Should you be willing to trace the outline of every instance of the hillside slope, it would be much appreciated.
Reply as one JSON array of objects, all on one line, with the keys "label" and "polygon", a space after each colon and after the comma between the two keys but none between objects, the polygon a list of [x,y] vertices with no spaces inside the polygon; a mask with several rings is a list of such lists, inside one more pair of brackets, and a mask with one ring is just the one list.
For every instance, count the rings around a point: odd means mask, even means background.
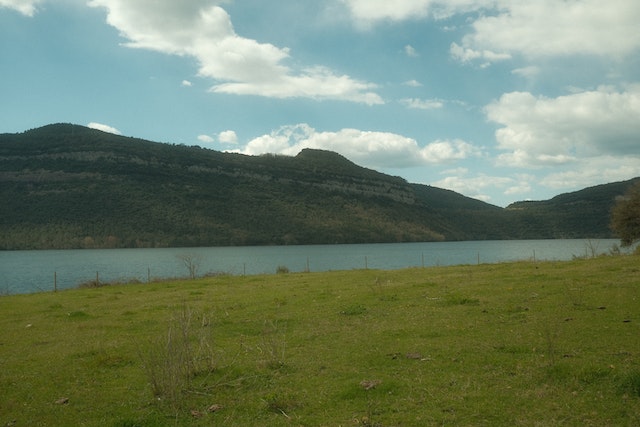
[{"label": "hillside slope", "polygon": [[123,137],[71,124],[55,124],[17,134],[0,134],[0,196],[4,202],[0,206],[0,249],[257,245],[389,242],[605,236],[608,232],[608,210],[588,211],[598,219],[591,230],[576,228],[570,210],[554,210],[558,205],[533,204],[515,205],[506,210],[447,190],[415,184],[356,165],[336,153],[306,149],[295,157],[267,155],[249,156]]},{"label": "hillside slope", "polygon": [[587,188],[578,191],[562,194],[545,201],[536,201],[518,202],[510,205],[506,208],[511,219],[515,224],[515,229],[520,230],[524,236],[534,235],[540,238],[581,238],[585,237],[602,238],[613,237],[609,227],[611,210],[617,198],[625,193],[630,186],[640,178],[636,178],[631,180],[600,185]]}]

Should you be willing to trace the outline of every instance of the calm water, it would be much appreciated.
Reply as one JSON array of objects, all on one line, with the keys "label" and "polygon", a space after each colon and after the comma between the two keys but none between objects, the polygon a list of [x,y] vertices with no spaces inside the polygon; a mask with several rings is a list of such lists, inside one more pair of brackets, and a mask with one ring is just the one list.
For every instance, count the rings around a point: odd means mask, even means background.
[{"label": "calm water", "polygon": [[424,266],[472,264],[534,259],[539,260],[568,260],[575,256],[590,255],[594,247],[600,253],[605,253],[620,240],[606,239],[595,240],[545,240],[445,242],[386,244],[324,245],[249,247],[82,250],[12,251],[0,251],[0,293],[25,293],[54,290],[54,278],[58,289],[74,287],[81,283],[96,280],[96,274],[101,282],[125,281],[134,279],[144,282],[155,279],[173,277],[186,277],[190,274],[180,257],[187,256],[194,260],[198,267],[197,275],[222,272],[235,275],[269,273],[275,273],[278,266],[285,266],[291,271],[318,271],[364,269],[398,269],[407,267]]}]

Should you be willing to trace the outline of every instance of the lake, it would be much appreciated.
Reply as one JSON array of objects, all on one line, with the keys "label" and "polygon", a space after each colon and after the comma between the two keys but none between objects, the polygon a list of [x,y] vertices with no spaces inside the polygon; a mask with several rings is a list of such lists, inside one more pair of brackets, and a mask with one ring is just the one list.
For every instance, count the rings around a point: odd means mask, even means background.
[{"label": "lake", "polygon": [[275,272],[280,265],[292,272],[362,269],[399,269],[403,268],[502,262],[522,260],[569,260],[577,256],[590,256],[594,253],[608,253],[613,246],[620,243],[618,239],[564,240],[475,241],[382,244],[318,245],[251,247],[176,248],[146,249],[64,250],[29,251],[0,251],[0,293],[9,294],[49,291],[75,287],[82,283],[98,280],[102,282],[142,281],[189,276],[189,270],[183,260],[191,260],[197,268],[196,275],[216,274],[249,275]]}]

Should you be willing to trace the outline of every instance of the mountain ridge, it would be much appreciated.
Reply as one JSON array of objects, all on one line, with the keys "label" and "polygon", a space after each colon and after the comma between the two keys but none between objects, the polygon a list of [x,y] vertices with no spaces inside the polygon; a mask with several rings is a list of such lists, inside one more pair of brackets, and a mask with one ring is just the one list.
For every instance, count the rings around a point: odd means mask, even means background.
[{"label": "mountain ridge", "polygon": [[73,124],[53,124],[15,134],[0,134],[0,194],[7,202],[0,209],[0,249],[261,245],[389,242],[580,237],[612,237],[608,225],[608,213],[618,195],[622,194],[633,180],[599,186],[596,190],[568,193],[540,202],[518,202],[502,208],[443,189],[414,183],[357,165],[339,154],[325,150],[305,149],[296,156],[267,155],[251,156],[115,135]]}]

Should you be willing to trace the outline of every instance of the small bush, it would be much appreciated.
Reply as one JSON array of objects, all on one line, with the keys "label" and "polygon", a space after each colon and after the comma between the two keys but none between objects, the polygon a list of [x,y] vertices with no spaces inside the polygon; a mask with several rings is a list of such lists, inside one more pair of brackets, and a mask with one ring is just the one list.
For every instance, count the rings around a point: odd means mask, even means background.
[{"label": "small bush", "polygon": [[290,272],[289,268],[283,265],[279,265],[276,269],[276,273],[279,274],[286,274]]},{"label": "small bush", "polygon": [[78,284],[78,288],[84,289],[93,288],[98,288],[109,285],[107,283],[98,281],[96,280],[92,280],[84,282]]},{"label": "small bush", "polygon": [[146,352],[142,352],[143,365],[151,384],[154,395],[159,398],[163,398],[175,409],[180,409],[183,395],[189,389],[192,379],[197,375],[204,372],[212,372],[215,368],[216,357],[213,345],[213,341],[208,330],[209,324],[204,316],[196,316],[188,307],[183,307],[181,311],[172,317],[166,335],[159,336],[155,341],[151,342]]}]

